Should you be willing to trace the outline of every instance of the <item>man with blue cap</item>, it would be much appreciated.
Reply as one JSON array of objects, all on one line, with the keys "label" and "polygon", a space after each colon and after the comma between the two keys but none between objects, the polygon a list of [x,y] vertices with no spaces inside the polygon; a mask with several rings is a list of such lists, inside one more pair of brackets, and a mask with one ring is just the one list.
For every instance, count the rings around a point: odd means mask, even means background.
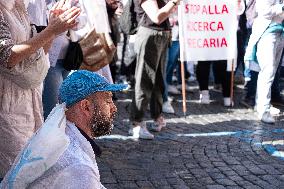
[{"label": "man with blue cap", "polygon": [[[112,92],[120,91],[126,88],[128,85],[111,84],[102,76],[96,73],[84,70],[80,70],[73,73],[64,80],[60,88],[59,96],[61,104],[53,109],[42,128],[33,136],[18,157],[16,163],[5,177],[1,188],[27,188],[31,189],[42,188],[47,188],[54,189],[61,188],[76,189],[80,188],[89,189],[104,189],[105,187],[101,184],[99,172],[95,158],[97,154],[97,147],[93,140],[94,138],[105,135],[110,134],[113,127],[113,119],[117,110],[112,100]],[[63,134],[56,133],[59,128]],[[54,135],[58,135],[57,139]],[[66,138],[65,142],[62,138]]]},{"label": "man with blue cap", "polygon": [[127,85],[117,84],[111,84],[102,76],[96,73],[85,70],[80,70],[71,74],[62,84],[59,90],[59,101],[66,104],[67,110],[65,114],[68,121],[72,122],[85,134],[89,137],[93,139],[97,137],[105,135],[110,134],[112,128],[112,124],[114,116],[117,110],[112,100],[112,92],[120,91],[127,88]]},{"label": "man with blue cap", "polygon": [[73,73],[63,81],[59,91],[59,101],[66,104],[67,111],[65,112],[67,121],[66,133],[70,138],[70,144],[68,148],[57,164],[62,164],[67,171],[62,170],[58,176],[61,176],[61,179],[55,179],[60,181],[53,188],[65,188],[61,186],[69,186],[66,188],[76,188],[93,189],[104,188],[100,182],[100,177],[95,158],[95,149],[91,149],[95,146],[93,139],[97,137],[109,134],[113,127],[113,122],[114,116],[117,110],[112,100],[112,92],[120,91],[126,88],[128,85],[111,84],[103,77],[96,73],[84,70],[80,70]]}]

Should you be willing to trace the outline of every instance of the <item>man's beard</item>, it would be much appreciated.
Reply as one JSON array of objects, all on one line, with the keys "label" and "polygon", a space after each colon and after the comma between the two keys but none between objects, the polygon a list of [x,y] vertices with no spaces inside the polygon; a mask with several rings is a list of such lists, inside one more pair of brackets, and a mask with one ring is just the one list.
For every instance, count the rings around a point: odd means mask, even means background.
[{"label": "man's beard", "polygon": [[108,117],[101,115],[100,111],[96,111],[95,110],[96,114],[94,114],[92,120],[90,124],[94,135],[94,137],[98,137],[110,134],[113,128],[113,120],[115,116],[115,114],[112,114],[112,116]]}]

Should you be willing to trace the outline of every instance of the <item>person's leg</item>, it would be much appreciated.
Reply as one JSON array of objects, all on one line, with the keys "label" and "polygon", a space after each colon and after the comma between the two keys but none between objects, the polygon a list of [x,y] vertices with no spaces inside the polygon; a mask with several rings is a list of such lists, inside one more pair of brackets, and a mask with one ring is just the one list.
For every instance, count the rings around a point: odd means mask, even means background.
[{"label": "person's leg", "polygon": [[276,105],[278,105],[283,106],[284,104],[284,100],[283,100],[281,95],[280,92],[281,92],[280,85],[279,81],[281,76],[281,70],[284,51],[283,50],[281,57],[277,70],[275,76],[272,86],[271,93],[271,104]]},{"label": "person's leg", "polygon": [[130,119],[133,121],[139,122],[143,121],[144,113],[146,110],[150,99],[152,94],[152,91],[155,81],[158,58],[158,54],[156,52],[158,51],[153,35],[154,35],[154,31],[148,28],[140,27],[138,31],[135,46],[136,51],[137,55],[137,61],[135,75],[135,89],[134,91],[130,115]]},{"label": "person's leg", "polygon": [[[274,77],[279,64],[282,53],[284,43],[284,39],[281,34],[269,33],[262,37],[259,41],[257,47],[257,57],[261,70],[259,73],[257,84],[256,102],[256,106],[259,116],[262,120],[266,122],[263,118],[263,116],[267,115],[270,111],[271,88]],[[273,124],[274,120],[270,119]]]},{"label": "person's leg", "polygon": [[[146,111],[148,103],[151,99],[150,109],[152,118],[156,118],[156,116],[161,114],[163,101],[162,96],[164,88],[164,80],[163,75],[164,69],[164,65],[160,64],[161,56],[161,50],[164,50],[166,53],[167,48],[165,45],[162,49],[158,42],[161,40],[160,31],[156,31],[145,27],[140,27],[138,31],[136,43],[137,61],[135,77],[136,81],[132,104],[131,106],[130,119],[132,122],[132,128],[130,128],[129,133],[135,137],[138,137],[144,139],[152,139],[155,137],[147,130],[145,121],[143,121],[144,116],[144,112]],[[156,77],[159,77],[159,83],[156,84]],[[156,72],[158,68],[160,68],[160,72]],[[165,60],[163,59],[163,64],[165,64]],[[154,97],[153,96],[153,92],[156,93]],[[155,89],[159,88],[162,90],[157,90]],[[155,85],[160,85],[156,87]],[[155,90],[155,92],[152,91]]]},{"label": "person's leg", "polygon": [[238,69],[242,64],[242,73],[244,73],[244,62],[245,46],[245,41],[246,35],[244,31],[240,30],[238,30],[237,33],[237,63],[236,72]]},{"label": "person's leg", "polygon": [[44,119],[46,119],[49,114],[58,102],[58,96],[59,88],[64,78],[66,78],[69,72],[64,69],[62,65],[63,64],[62,60],[58,60],[55,67],[51,67],[49,70],[44,82],[43,97],[43,105],[44,115]]},{"label": "person's leg", "polygon": [[167,33],[163,33],[163,38],[161,38],[161,36],[156,40],[157,46],[158,51],[156,52],[158,56],[157,62],[157,66],[155,72],[155,80],[152,92],[150,104],[150,109],[151,117],[155,120],[159,118],[161,114],[162,110],[163,101],[162,94],[163,94],[165,90],[164,79],[167,56],[168,48],[167,50],[168,44],[169,34]]},{"label": "person's leg", "polygon": [[220,62],[218,61],[211,61],[213,62],[212,65],[212,69],[214,80],[214,85],[219,85],[221,88],[223,76],[216,73],[218,73],[218,72],[215,66],[213,65],[217,62]]},{"label": "person's leg", "polygon": [[247,88],[245,97],[244,98],[241,102],[242,104],[248,108],[254,108],[255,104],[255,100],[257,84],[258,76],[258,72],[257,72],[250,70],[250,80],[247,82],[246,87]]},{"label": "person's leg", "polygon": [[[136,35],[129,35],[128,38],[128,43],[126,49],[126,53],[124,63],[125,66],[122,66],[121,69],[121,75],[125,75],[126,76],[126,80],[133,88],[134,83],[134,79],[136,64],[136,54],[134,50],[134,46]],[[123,77],[122,79],[124,79]]]},{"label": "person's leg", "polygon": [[190,77],[189,76],[188,81],[195,81],[196,79],[195,69],[195,65],[194,61],[187,61],[186,65],[187,63],[187,69],[189,73]]},{"label": "person's leg", "polygon": [[166,79],[166,73],[167,64],[169,63],[168,61],[169,49],[166,50],[166,55],[164,56],[166,56],[164,65],[165,64],[166,66],[164,66],[163,75],[162,74],[164,87],[163,98],[163,102],[167,102],[168,100],[168,85]]},{"label": "person's leg", "polygon": [[117,55],[115,53],[114,57],[110,63],[109,66],[110,69],[113,82],[115,83],[117,74],[117,67],[116,63],[117,59]]},{"label": "person's leg", "polygon": [[248,80],[247,87],[247,91],[246,98],[251,98],[255,99],[256,92],[257,86],[258,74],[259,73],[251,70],[250,71],[250,76],[251,78],[249,82]]},{"label": "person's leg", "polygon": [[280,78],[280,69],[281,65],[278,65],[277,71],[276,71],[274,79],[272,84],[271,91],[271,99],[274,99],[272,98],[276,99],[281,97],[280,92],[279,80]]},{"label": "person's leg", "polygon": [[180,48],[179,43],[179,41],[172,41],[172,44],[170,48],[169,47],[168,56],[168,61],[166,71],[166,80],[169,85],[173,84],[172,83],[172,79],[174,70],[177,66],[177,62],[179,55]]},{"label": "person's leg", "polygon": [[198,61],[197,67],[196,68],[196,72],[197,80],[199,85],[199,89],[200,91],[207,90],[208,90],[209,81],[210,65],[211,64],[210,61]]},{"label": "person's leg", "polygon": [[[246,62],[244,64],[244,73],[245,81],[247,82],[249,81],[251,77],[251,73],[249,68],[249,64],[250,63]],[[252,32],[252,29],[251,28],[247,28],[247,34],[244,42],[245,46],[244,44],[244,48],[245,50],[248,44],[249,39]]]},{"label": "person's leg", "polygon": [[[177,67],[178,68],[177,73],[177,77],[179,85],[180,84],[182,84],[182,80],[181,67],[181,62],[180,62]],[[186,80],[190,75],[190,73],[188,71],[187,66],[187,62],[183,62],[184,66],[184,75]]]},{"label": "person's leg", "polygon": [[168,39],[170,38],[170,34],[167,32],[162,32],[162,38],[160,35],[160,37],[156,39],[158,49],[157,53],[159,58],[158,59],[157,65],[155,82],[153,87],[151,99],[150,104],[150,110],[151,116],[154,121],[154,123],[150,126],[150,130],[158,132],[161,131],[162,128],[166,126],[166,123],[162,115],[161,116],[163,101],[162,96],[164,89],[164,83],[165,65],[167,56]]},{"label": "person's leg", "polygon": [[211,62],[209,61],[199,61],[197,65],[196,72],[197,80],[199,85],[200,95],[200,101],[198,101],[202,104],[209,104],[210,102],[210,97],[208,88],[209,82],[209,78],[210,68]]},{"label": "person's leg", "polygon": [[123,33],[123,39],[122,50],[121,59],[121,63],[120,74],[122,75],[126,75],[127,72],[125,72],[125,68],[127,67],[125,64],[125,55],[127,54],[126,50],[127,52],[128,40],[129,42],[128,37],[128,35]]},{"label": "person's leg", "polygon": [[213,75],[218,75],[219,78],[222,86],[222,93],[224,98],[230,97],[230,93],[231,79],[231,72],[228,72],[227,69],[227,60],[221,60],[219,61],[214,61],[212,66],[213,68],[213,73],[216,73]]},{"label": "person's leg", "polygon": [[164,81],[162,73],[162,70],[161,70],[163,66],[162,63],[159,63],[156,73],[155,83],[153,87],[152,93],[150,101],[150,109],[151,117],[154,121],[155,120],[161,115],[162,109],[163,99],[163,95],[162,95],[165,89]]},{"label": "person's leg", "polygon": [[167,77],[166,79],[167,75],[166,68],[167,68],[167,64],[169,63],[168,59],[169,49],[167,49],[166,52],[166,62],[165,60],[166,66],[164,66],[163,78],[165,89],[164,88],[163,99],[162,112],[167,113],[173,114],[174,113],[174,109],[171,104],[171,103],[168,98],[168,92],[169,94],[168,88]]}]

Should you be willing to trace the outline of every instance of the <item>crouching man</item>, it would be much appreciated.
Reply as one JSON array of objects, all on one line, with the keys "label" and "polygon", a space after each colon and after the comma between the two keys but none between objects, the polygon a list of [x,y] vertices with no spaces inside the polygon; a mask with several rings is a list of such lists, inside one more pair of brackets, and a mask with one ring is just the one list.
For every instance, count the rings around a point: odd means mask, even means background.
[{"label": "crouching man", "polygon": [[[113,127],[113,122],[114,116],[117,110],[112,100],[112,92],[123,90],[127,87],[126,85],[112,84],[108,83],[105,78],[95,73],[84,70],[80,70],[73,73],[63,82],[60,88],[59,95],[60,101],[66,104],[67,111],[65,111],[66,119],[65,123],[66,127],[63,132],[68,140],[68,144],[62,153],[54,163],[49,163],[50,155],[44,158],[41,154],[52,154],[39,152],[36,156],[36,150],[30,149],[32,145],[34,137],[38,137],[42,134],[41,131],[32,137],[29,143],[16,160],[16,164],[4,179],[2,183],[2,188],[18,188],[17,186],[34,189],[43,188],[49,188],[54,189],[61,188],[76,189],[80,188],[89,189],[100,189],[104,188],[100,181],[99,171],[96,162],[94,149],[95,145],[93,140],[97,137],[109,134]],[[35,179],[30,181],[31,177],[24,178],[28,173],[20,173],[25,170],[34,170],[33,175],[39,174]],[[44,161],[46,158],[45,166],[51,166],[47,169],[42,170],[40,165],[39,167],[36,162]],[[60,146],[57,147],[47,146],[56,153],[56,148],[60,149]],[[43,133],[43,137],[49,133],[47,131]],[[25,182],[24,186],[16,182]],[[29,168],[29,163],[36,166]],[[47,118],[47,122],[52,118]],[[49,142],[48,139],[43,142]],[[39,145],[45,146],[39,142]],[[37,144],[34,148],[38,148]],[[31,158],[32,154],[35,157]],[[47,150],[43,148],[41,150]],[[25,176],[19,176],[20,174]]]}]

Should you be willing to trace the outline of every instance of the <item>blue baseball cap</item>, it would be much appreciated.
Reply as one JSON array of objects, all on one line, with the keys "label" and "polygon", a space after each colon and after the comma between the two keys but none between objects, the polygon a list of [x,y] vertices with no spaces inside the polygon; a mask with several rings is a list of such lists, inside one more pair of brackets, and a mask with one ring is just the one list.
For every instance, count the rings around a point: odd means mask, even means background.
[{"label": "blue baseball cap", "polygon": [[121,84],[110,84],[105,77],[102,76],[94,72],[89,71],[85,70],[78,70],[69,75],[63,82],[59,90],[59,99],[61,103],[65,102],[67,107],[69,107],[85,98],[90,95],[97,92],[103,92],[108,91],[113,92],[120,91],[127,88],[128,86],[129,85]]}]

